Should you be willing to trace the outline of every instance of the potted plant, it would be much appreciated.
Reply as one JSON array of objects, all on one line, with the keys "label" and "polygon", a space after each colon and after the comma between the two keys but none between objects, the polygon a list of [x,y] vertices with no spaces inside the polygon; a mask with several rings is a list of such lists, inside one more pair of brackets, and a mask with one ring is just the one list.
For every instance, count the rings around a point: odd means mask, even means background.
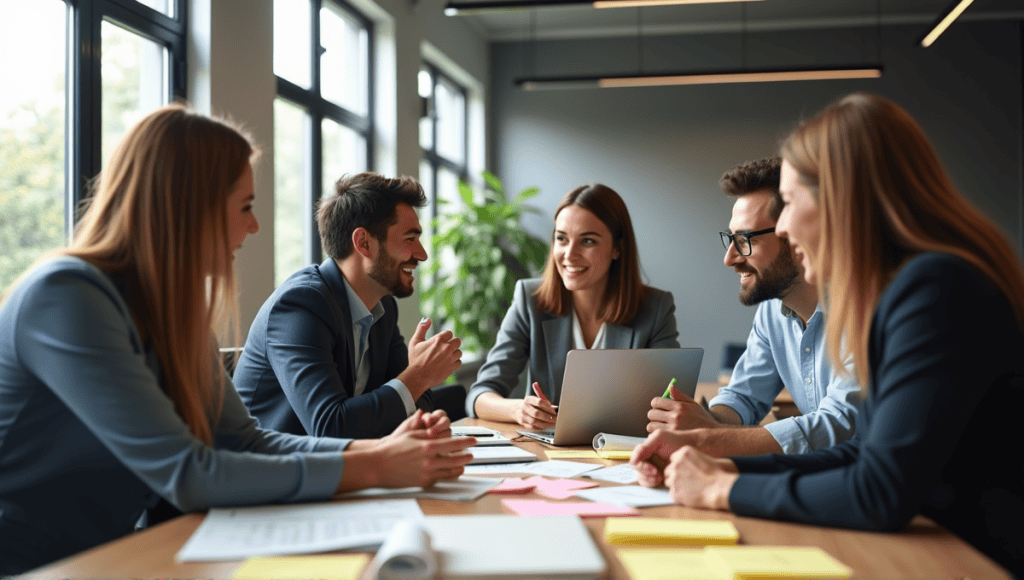
[{"label": "potted plant", "polygon": [[459,182],[459,193],[465,207],[454,212],[444,206],[454,205],[440,199],[439,216],[432,221],[434,232],[431,242],[433,259],[419,291],[422,311],[439,323],[435,328],[449,329],[461,340],[464,353],[481,356],[494,344],[499,325],[512,300],[516,283],[519,279],[537,275],[543,268],[548,250],[548,242],[532,236],[521,228],[521,216],[527,212],[541,213],[524,202],[539,193],[536,187],[527,188],[508,200],[500,180],[490,172],[483,170],[482,175],[486,185],[478,194],[464,181]]}]

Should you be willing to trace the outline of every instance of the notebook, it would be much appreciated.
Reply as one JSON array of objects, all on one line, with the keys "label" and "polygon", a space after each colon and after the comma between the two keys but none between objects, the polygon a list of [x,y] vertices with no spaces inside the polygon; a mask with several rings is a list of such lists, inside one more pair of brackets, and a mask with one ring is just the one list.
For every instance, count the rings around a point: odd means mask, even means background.
[{"label": "notebook", "polygon": [[672,377],[677,380],[676,387],[688,396],[694,395],[703,355],[703,348],[683,348],[679,349],[614,349],[572,350],[568,352],[555,428],[540,431],[518,430],[519,434],[553,445],[579,445],[591,443],[596,434],[602,432],[646,438],[647,415],[651,399],[661,396]]}]

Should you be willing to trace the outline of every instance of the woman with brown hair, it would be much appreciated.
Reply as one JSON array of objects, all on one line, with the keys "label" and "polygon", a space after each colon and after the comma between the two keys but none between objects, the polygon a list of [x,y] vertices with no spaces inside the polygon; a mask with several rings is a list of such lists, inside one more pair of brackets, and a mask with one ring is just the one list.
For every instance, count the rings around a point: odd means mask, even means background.
[{"label": "woman with brown hair", "polygon": [[[642,284],[636,241],[628,211],[620,196],[605,185],[593,184],[578,187],[564,197],[555,212],[555,229],[543,278],[518,281],[512,303],[500,328],[498,337],[467,396],[467,412],[470,417],[517,423],[533,430],[553,427],[568,350],[575,349],[608,348],[679,348],[672,294]],[[528,361],[532,392],[523,399],[508,399]]]},{"label": "woman with brown hair", "polygon": [[[996,227],[956,191],[921,128],[902,108],[876,95],[853,94],[835,103],[796,129],[782,146],[781,192],[785,205],[776,233],[788,239],[827,308],[829,351],[836,369],[848,354],[866,391],[854,439],[833,448],[801,456],[770,455],[716,460],[675,443],[672,432],[655,434],[636,450],[631,461],[645,485],[667,484],[678,504],[730,510],[738,514],[871,530],[899,530],[920,512],[954,532],[1017,575],[1024,573],[1024,462],[990,452],[1020,439],[1017,421],[1024,399],[1024,274],[1018,257]],[[655,455],[672,461],[662,474]]]},{"label": "woman with brown hair", "polygon": [[0,576],[15,574],[130,533],[146,509],[164,498],[184,512],[217,506],[327,499],[337,492],[366,487],[425,485],[460,474],[469,456],[448,457],[472,442],[450,439],[447,417],[417,413],[384,439],[359,441],[291,436],[262,430],[246,410],[219,361],[213,330],[234,313],[233,254],[259,226],[252,212],[254,148],[245,136],[228,124],[171,105],[146,116],[125,135],[102,175],[70,246],[42,260],[20,278],[0,309]]}]

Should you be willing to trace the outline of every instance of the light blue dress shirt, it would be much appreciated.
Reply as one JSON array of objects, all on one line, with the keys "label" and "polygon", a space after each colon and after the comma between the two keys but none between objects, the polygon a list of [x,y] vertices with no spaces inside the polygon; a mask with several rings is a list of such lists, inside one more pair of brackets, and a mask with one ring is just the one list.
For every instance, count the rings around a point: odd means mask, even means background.
[{"label": "light blue dress shirt", "polygon": [[[380,302],[375,305],[372,311],[368,310],[362,300],[345,278],[345,286],[351,315],[353,322],[353,334],[356,358],[358,362],[356,372],[356,381],[354,387],[354,396],[358,396],[364,393],[369,377],[370,365],[367,359],[370,329],[384,314],[384,308]],[[392,387],[399,395],[409,416],[415,412],[416,406],[412,396],[406,385],[397,377],[386,382],[383,386]]]},{"label": "light blue dress shirt", "polygon": [[786,386],[802,415],[769,423],[766,428],[787,454],[799,454],[832,446],[850,439],[854,435],[857,406],[860,400],[859,387],[852,378],[841,377],[833,373],[826,351],[824,318],[819,306],[804,327],[798,316],[777,298],[761,303],[758,307],[744,353],[737,362],[728,385],[720,389],[718,395],[710,401],[709,406],[724,405],[735,410],[745,425],[757,425],[769,412],[778,393]]},{"label": "light blue dress shirt", "polygon": [[94,266],[78,258],[62,257],[39,264],[14,288],[0,309],[0,576],[40,565],[130,533],[144,510],[163,497],[185,512],[218,506],[326,499],[334,495],[343,471],[342,451],[351,440],[294,436],[260,429],[225,375],[223,405],[211,446],[195,438],[162,388],[159,363],[150,344],[143,343],[123,294],[128,291]]}]

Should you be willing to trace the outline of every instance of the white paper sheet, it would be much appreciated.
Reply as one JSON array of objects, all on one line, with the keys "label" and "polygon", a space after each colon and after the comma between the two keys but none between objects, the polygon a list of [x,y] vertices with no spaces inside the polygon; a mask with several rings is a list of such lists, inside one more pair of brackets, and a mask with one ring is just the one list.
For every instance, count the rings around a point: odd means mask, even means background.
[{"label": "white paper sheet", "polygon": [[551,460],[532,464],[527,467],[529,473],[551,477],[564,478],[570,478],[579,476],[584,473],[601,468],[602,464],[587,463],[561,460]]},{"label": "white paper sheet", "polygon": [[588,472],[582,475],[585,477],[623,484],[637,483],[638,479],[638,475],[635,469],[627,463],[624,463]]},{"label": "white paper sheet", "polygon": [[439,499],[453,501],[473,501],[481,497],[491,488],[500,483],[499,479],[462,476],[454,480],[445,480],[439,481],[433,486],[429,488],[416,487],[398,488],[371,488],[344,494],[337,496],[342,499],[355,498],[370,498],[379,499],[386,498],[409,497],[427,499]]},{"label": "white paper sheet", "polygon": [[463,436],[471,436],[476,437],[477,442],[477,446],[502,446],[513,445],[512,441],[500,432],[496,430],[484,427],[470,426],[451,426],[452,435],[456,437]]},{"label": "white paper sheet", "polygon": [[393,529],[372,560],[365,577],[377,580],[430,580],[436,576],[438,566],[437,557],[433,549],[431,537],[424,527],[423,522],[409,519],[399,522]]},{"label": "white paper sheet", "polygon": [[212,508],[202,523],[177,554],[178,561],[209,561],[239,559],[259,555],[277,555],[311,553],[381,544],[396,523],[406,518],[423,519],[423,513],[414,499],[396,500],[280,505],[237,508]]},{"label": "white paper sheet", "polygon": [[537,456],[530,452],[517,446],[476,446],[468,448],[466,452],[474,455],[471,464],[505,463],[520,462],[531,462],[537,460]]},{"label": "white paper sheet", "polygon": [[464,475],[500,474],[513,473],[530,473],[527,468],[532,465],[531,463],[515,463],[513,464],[487,464],[467,465],[464,471]]},{"label": "white paper sheet", "polygon": [[630,451],[646,440],[645,438],[603,433],[599,433],[594,437],[593,444],[594,450],[619,451]]},{"label": "white paper sheet", "polygon": [[579,491],[575,495],[583,499],[596,502],[606,502],[629,507],[645,507],[670,505],[674,503],[667,489],[663,488],[649,488],[638,486],[608,486]]}]

